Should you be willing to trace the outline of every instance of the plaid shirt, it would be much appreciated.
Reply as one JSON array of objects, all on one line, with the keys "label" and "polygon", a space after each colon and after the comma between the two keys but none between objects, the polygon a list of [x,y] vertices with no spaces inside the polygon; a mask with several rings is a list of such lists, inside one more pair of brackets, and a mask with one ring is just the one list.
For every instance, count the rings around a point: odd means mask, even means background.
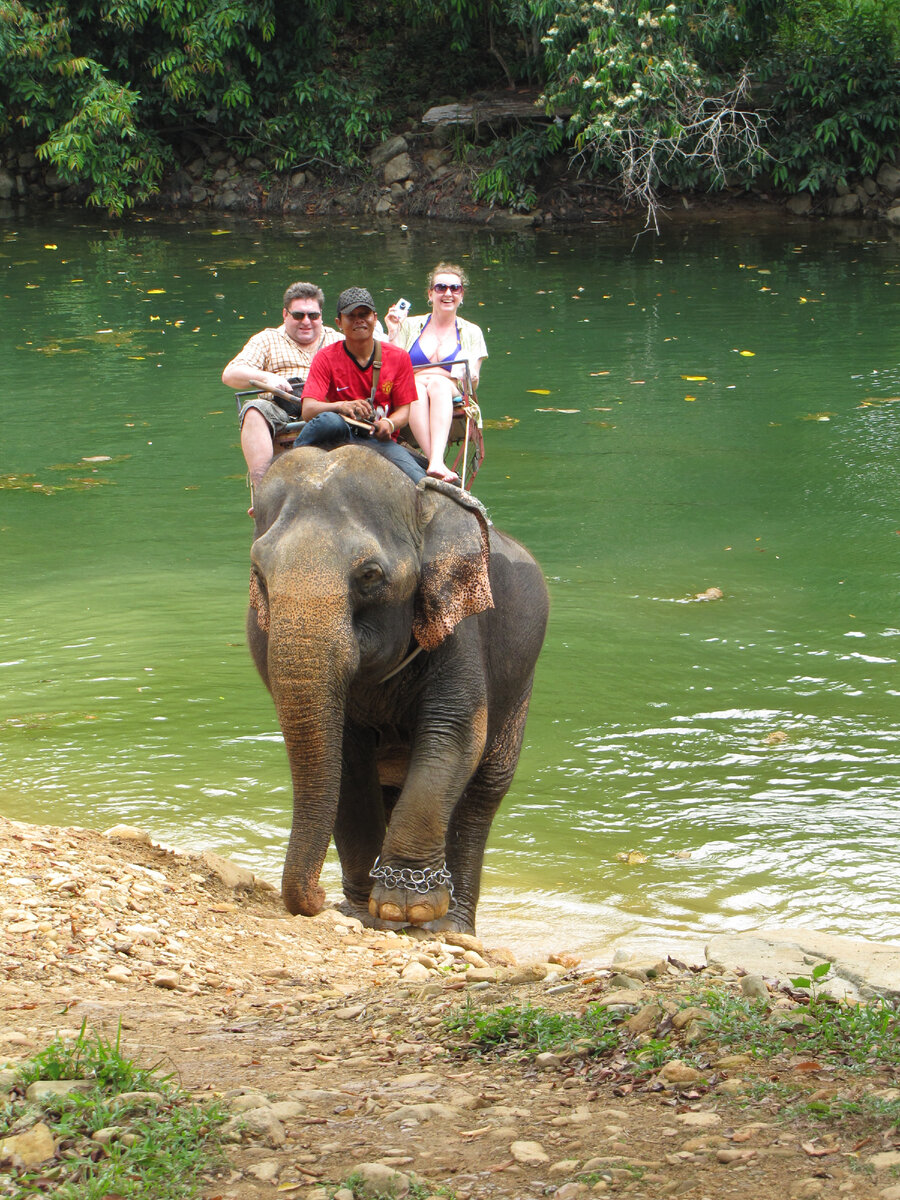
[{"label": "plaid shirt", "polygon": [[243,348],[229,364],[248,365],[263,371],[268,371],[288,377],[300,374],[305,377],[316,351],[322,347],[342,339],[342,335],[334,328],[326,327],[318,341],[302,347],[287,335],[283,326],[276,328],[267,328],[251,337]]}]

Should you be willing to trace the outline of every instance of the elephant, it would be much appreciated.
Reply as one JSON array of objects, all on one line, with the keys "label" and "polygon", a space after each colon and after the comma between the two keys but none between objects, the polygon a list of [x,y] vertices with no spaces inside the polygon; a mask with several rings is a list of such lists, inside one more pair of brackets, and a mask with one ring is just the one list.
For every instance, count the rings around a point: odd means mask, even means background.
[{"label": "elephant", "polygon": [[252,658],[273,699],[289,760],[293,789],[293,815],[282,879],[283,902],[292,914],[316,915],[326,902],[319,875],[333,834],[340,861],[343,891],[351,910],[366,920],[474,933],[483,856],[492,820],[511,783],[520,752],[536,662],[543,641],[550,602],[541,568],[522,545],[493,527],[479,501],[457,487],[429,478],[417,483],[363,445],[324,449],[301,446],[276,458],[255,490],[247,635]]}]

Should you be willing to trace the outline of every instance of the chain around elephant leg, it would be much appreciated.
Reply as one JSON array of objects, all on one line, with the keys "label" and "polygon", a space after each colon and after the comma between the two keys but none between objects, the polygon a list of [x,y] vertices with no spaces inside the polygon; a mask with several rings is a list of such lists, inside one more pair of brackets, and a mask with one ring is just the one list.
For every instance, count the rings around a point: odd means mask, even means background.
[{"label": "chain around elephant leg", "polygon": [[369,904],[370,914],[389,920],[406,920],[414,924],[424,924],[445,914],[452,908],[454,900],[452,877],[444,862],[439,868],[395,868],[382,862],[379,856],[369,874],[374,884]]}]

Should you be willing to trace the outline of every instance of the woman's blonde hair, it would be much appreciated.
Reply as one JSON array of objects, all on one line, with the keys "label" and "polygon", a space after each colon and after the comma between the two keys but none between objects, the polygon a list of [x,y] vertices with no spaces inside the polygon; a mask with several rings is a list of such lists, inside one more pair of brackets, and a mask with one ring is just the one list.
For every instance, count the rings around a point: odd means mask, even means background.
[{"label": "woman's blonde hair", "polygon": [[431,271],[428,276],[427,290],[431,290],[434,284],[434,280],[437,275],[441,273],[449,273],[458,276],[464,288],[468,286],[468,278],[462,268],[456,264],[447,262],[439,262]]}]

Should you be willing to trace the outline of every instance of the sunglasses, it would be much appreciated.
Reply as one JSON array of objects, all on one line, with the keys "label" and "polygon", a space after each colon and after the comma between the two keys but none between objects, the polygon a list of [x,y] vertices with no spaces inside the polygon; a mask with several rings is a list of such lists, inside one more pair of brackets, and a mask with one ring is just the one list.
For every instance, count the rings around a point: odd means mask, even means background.
[{"label": "sunglasses", "polygon": [[304,311],[299,310],[295,311],[289,311],[289,316],[296,321],[300,321],[307,317],[311,321],[315,321],[321,319],[321,312],[315,311]]},{"label": "sunglasses", "polygon": [[464,286],[460,283],[451,283],[436,282],[432,286],[436,292],[441,293],[448,291],[455,295],[456,294],[462,292]]}]

